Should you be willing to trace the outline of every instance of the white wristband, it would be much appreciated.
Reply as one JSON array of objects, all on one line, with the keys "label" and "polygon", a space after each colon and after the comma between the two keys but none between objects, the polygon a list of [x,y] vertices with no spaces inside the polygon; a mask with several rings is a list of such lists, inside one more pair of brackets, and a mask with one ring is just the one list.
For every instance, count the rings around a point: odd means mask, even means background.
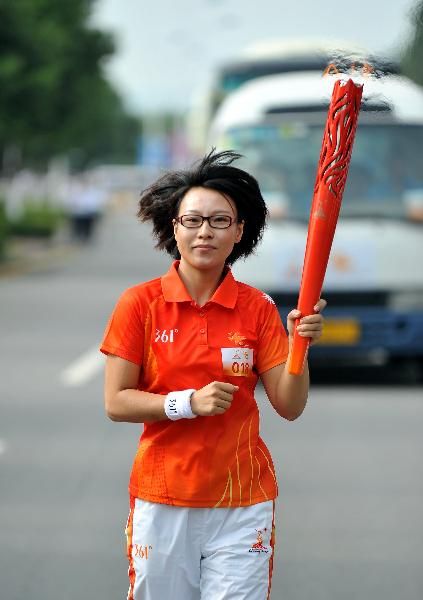
[{"label": "white wristband", "polygon": [[170,420],[178,420],[184,418],[192,419],[197,416],[192,411],[190,402],[192,394],[197,390],[193,389],[170,392],[165,399],[164,409],[167,416]]}]

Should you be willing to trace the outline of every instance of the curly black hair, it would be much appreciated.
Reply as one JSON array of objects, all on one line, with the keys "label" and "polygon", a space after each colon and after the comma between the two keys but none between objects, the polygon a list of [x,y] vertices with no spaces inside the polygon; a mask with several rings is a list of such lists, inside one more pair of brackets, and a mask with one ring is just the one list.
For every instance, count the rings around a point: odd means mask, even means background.
[{"label": "curly black hair", "polygon": [[217,152],[213,150],[188,170],[172,171],[166,173],[141,193],[137,215],[143,222],[151,220],[153,224],[153,233],[157,241],[156,248],[164,250],[174,258],[179,259],[180,255],[175,241],[172,221],[178,214],[180,204],[187,191],[194,187],[202,187],[215,190],[230,198],[236,205],[239,222],[244,221],[243,237],[234,247],[226,262],[230,265],[240,258],[251,254],[261,239],[266,225],[268,211],[257,181],[254,177],[245,171],[230,165],[242,156],[231,150]]}]

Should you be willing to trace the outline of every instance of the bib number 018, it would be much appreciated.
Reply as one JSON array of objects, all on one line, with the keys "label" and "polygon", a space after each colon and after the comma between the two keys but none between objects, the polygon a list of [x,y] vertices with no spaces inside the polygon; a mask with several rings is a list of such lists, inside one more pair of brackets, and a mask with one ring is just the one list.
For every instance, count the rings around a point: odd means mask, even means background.
[{"label": "bib number 018", "polygon": [[254,352],[252,348],[244,347],[236,347],[232,348],[221,348],[223,372],[223,374],[232,377],[250,377],[254,367]]},{"label": "bib number 018", "polygon": [[249,364],[244,362],[240,363],[235,361],[232,365],[232,371],[235,375],[236,374],[248,375],[249,371]]}]

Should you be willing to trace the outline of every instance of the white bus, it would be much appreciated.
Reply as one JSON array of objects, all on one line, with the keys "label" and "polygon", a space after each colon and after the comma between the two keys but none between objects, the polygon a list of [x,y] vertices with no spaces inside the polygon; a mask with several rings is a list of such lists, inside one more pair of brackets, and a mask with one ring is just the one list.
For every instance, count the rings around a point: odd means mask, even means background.
[{"label": "white bus", "polygon": [[345,40],[298,39],[284,40],[262,40],[247,47],[238,57],[223,63],[209,76],[209,80],[193,98],[191,108],[187,117],[187,130],[190,149],[196,155],[203,155],[209,128],[212,120],[222,102],[231,94],[248,82],[261,77],[277,74],[310,71],[315,71],[321,74],[326,71],[332,73],[350,71],[371,71],[378,75],[398,73],[399,67],[395,62],[387,58],[374,56],[362,48]]},{"label": "white bus", "polygon": [[[341,359],[358,362],[383,364],[391,358],[419,361],[422,365],[423,354],[423,90],[409,80],[396,75],[378,79],[373,77],[353,78],[364,83],[363,100],[347,183],[322,294],[328,301],[325,332],[322,341],[313,351],[311,359],[326,361]],[[267,291],[274,299],[284,317],[289,307],[296,306],[305,247],[309,214],[327,110],[335,77],[324,77],[315,71],[265,77],[245,84],[225,100],[214,119],[208,143],[220,149],[233,149],[244,155],[243,166],[255,175],[270,206],[272,218],[256,256],[234,267],[235,274],[242,280]]]}]

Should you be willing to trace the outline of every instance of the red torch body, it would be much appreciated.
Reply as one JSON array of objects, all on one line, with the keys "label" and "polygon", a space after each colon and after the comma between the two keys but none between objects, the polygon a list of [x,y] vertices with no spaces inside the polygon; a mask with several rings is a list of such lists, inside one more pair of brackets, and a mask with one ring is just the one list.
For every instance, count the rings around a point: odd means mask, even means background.
[{"label": "red torch body", "polygon": [[[324,132],[321,151],[318,165],[310,216],[306,248],[298,304],[298,309],[303,316],[313,314],[315,305],[320,297],[345,186],[355,135],[362,94],[362,85],[357,85],[350,79],[346,82],[339,80],[335,82]],[[310,340],[299,335],[295,330],[288,368],[290,373],[297,375],[302,374]]]}]

